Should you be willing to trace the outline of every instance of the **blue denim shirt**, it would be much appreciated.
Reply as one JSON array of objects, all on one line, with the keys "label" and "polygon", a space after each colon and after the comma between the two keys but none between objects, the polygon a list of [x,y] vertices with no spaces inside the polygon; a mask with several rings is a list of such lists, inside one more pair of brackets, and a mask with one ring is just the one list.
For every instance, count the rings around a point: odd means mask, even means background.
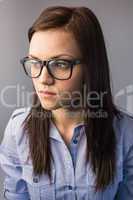
[{"label": "blue denim shirt", "polygon": [[86,137],[83,124],[79,124],[74,128],[72,140],[68,147],[66,145],[53,122],[51,120],[50,135],[50,140],[54,162],[52,162],[52,181],[51,185],[48,175],[44,174],[39,177],[34,175],[32,163],[31,159],[27,160],[29,149],[27,135],[23,134],[22,123],[31,108],[21,108],[14,111],[11,116],[5,130],[3,139],[0,146],[0,165],[2,169],[6,174],[4,181],[4,198],[11,200],[29,200],[27,199],[36,200],[83,200],[133,200],[133,118],[126,113],[122,112],[123,118],[120,120],[114,118],[113,124],[118,142],[116,151],[117,155],[117,170],[114,183],[107,186],[106,190],[94,193],[95,176],[89,163],[85,166],[86,142]]}]

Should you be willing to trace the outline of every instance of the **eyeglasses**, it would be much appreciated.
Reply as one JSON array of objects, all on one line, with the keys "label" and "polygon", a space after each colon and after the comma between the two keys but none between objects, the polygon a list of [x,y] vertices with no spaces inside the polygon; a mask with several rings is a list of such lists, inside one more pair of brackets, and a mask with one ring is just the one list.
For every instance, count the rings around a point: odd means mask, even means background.
[{"label": "eyeglasses", "polygon": [[27,76],[29,76],[31,78],[38,78],[41,74],[43,67],[46,66],[48,73],[54,78],[60,80],[65,80],[70,79],[72,74],[73,68],[75,66],[81,63],[81,60],[79,59],[68,60],[66,59],[50,59],[46,61],[43,61],[39,59],[34,58],[24,57],[24,58],[20,60],[20,62],[23,66],[25,72]]}]

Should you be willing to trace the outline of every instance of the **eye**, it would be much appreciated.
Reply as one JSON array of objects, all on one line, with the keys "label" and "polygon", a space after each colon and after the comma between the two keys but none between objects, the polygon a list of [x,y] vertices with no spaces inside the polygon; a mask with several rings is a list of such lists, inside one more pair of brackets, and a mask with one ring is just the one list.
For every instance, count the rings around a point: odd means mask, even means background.
[{"label": "eye", "polygon": [[54,67],[64,69],[70,68],[70,63],[68,61],[62,60],[58,60],[54,61],[50,61],[52,62],[50,64]]},{"label": "eye", "polygon": [[27,60],[25,64],[27,64],[25,65],[31,67],[34,68],[32,67],[36,68],[40,68],[41,65],[40,64],[37,60],[32,59],[28,59],[30,60]]},{"label": "eye", "polygon": [[30,63],[34,65],[36,65],[41,64],[36,60],[32,59],[28,61],[30,62]]}]

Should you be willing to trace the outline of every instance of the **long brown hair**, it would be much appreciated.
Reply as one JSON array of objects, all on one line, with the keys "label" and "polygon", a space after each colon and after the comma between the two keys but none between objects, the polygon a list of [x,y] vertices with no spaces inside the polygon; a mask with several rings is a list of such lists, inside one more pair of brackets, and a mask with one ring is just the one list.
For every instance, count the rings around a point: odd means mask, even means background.
[{"label": "long brown hair", "polygon": [[[85,113],[89,111],[89,115],[87,114],[85,118],[85,131],[87,139],[87,153],[86,162],[90,162],[94,173],[96,174],[96,190],[104,189],[114,179],[116,168],[116,141],[115,132],[113,128],[113,119],[120,116],[120,112],[113,103],[113,98],[111,93],[109,65],[107,55],[103,34],[98,20],[92,11],[86,7],[74,7],[54,6],[45,9],[29,29],[28,33],[29,43],[34,33],[38,31],[43,31],[55,28],[62,28],[66,31],[71,32],[76,40],[79,47],[80,48],[85,65],[85,72],[84,83],[88,91],[94,91],[99,95],[103,92],[107,91],[107,95],[103,95],[103,102],[102,107],[100,101],[93,98],[89,98],[89,104],[94,106],[90,106],[86,103],[84,107]],[[51,163],[52,155],[51,151],[49,134],[50,120],[50,115],[51,111],[45,110],[41,105],[36,93],[35,92],[33,99],[33,104],[29,113],[24,122],[24,127],[25,133],[27,133],[29,137],[29,147],[33,165],[34,173],[40,175],[44,172],[49,174],[51,178]],[[92,114],[101,113],[106,113],[106,117],[93,117]],[[43,112],[43,116],[38,114]],[[92,93],[92,97],[94,97],[94,93]]]}]

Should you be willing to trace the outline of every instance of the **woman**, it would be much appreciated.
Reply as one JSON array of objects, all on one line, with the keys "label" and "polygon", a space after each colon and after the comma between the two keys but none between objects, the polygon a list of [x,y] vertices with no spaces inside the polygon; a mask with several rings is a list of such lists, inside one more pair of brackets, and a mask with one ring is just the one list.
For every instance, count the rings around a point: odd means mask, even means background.
[{"label": "woman", "polygon": [[89,8],[83,7],[72,7],[54,6],[44,10],[29,30],[28,34],[29,40],[29,50],[28,55],[21,60],[23,66],[26,74],[30,77],[33,83],[34,93],[32,106],[27,108],[21,108],[14,111],[7,125],[1,147],[0,158],[1,166],[7,175],[4,182],[4,195],[7,199],[20,200],[18,199],[47,200],[103,200],[101,199],[110,200],[133,200],[133,119],[127,114],[120,110],[114,105],[110,86],[109,67],[103,34],[98,20],[94,14]]}]

